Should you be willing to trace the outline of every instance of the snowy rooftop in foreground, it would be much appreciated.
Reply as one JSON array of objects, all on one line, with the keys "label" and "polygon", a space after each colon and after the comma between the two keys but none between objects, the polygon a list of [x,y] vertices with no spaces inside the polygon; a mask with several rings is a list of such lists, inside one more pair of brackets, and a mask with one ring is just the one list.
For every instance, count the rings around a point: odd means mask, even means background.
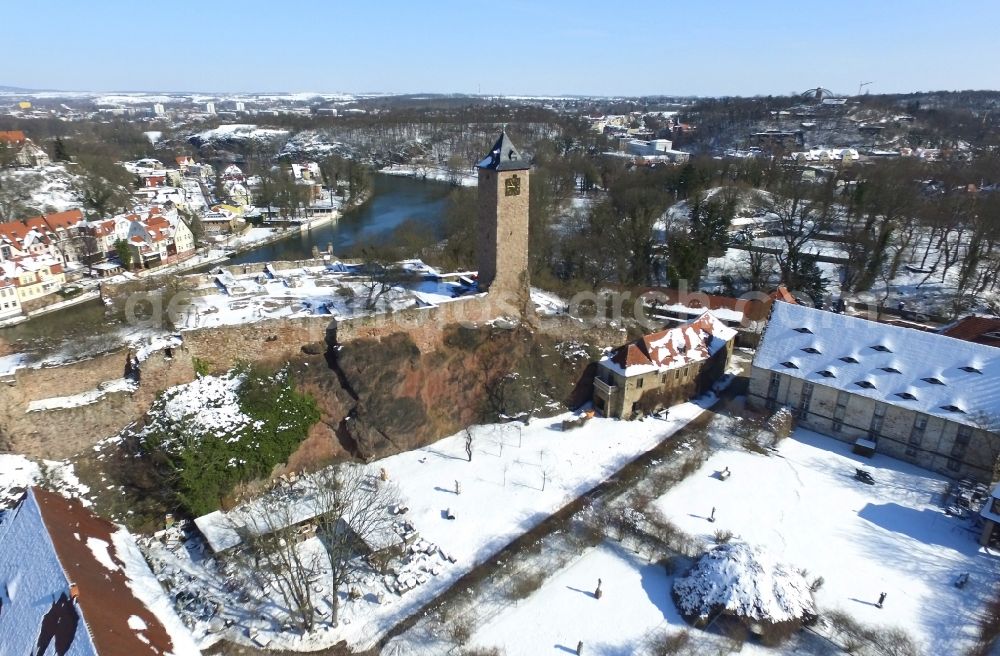
[{"label": "snowy rooftop in foreground", "polygon": [[1000,414],[1000,349],[939,335],[785,303],[776,303],[762,341],[754,359],[754,366],[877,400],[977,428],[978,413]]},{"label": "snowy rooftop in foreground", "polygon": [[129,533],[91,514],[78,503],[38,488],[31,488],[20,506],[4,515],[0,530],[0,578],[3,600],[0,622],[1,646],[10,653],[34,653],[37,644],[46,655],[57,652],[82,656],[93,654],[173,654],[180,656],[198,653],[197,648],[143,559]]}]

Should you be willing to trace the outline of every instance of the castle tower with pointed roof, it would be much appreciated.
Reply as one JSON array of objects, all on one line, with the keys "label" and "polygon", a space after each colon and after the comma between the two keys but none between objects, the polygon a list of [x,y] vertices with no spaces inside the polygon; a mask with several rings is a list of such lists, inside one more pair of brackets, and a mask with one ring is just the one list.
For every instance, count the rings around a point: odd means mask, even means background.
[{"label": "castle tower with pointed roof", "polygon": [[479,288],[510,307],[523,311],[529,305],[528,248],[529,188],[530,163],[523,157],[503,130],[492,149],[478,164],[478,196],[477,255]]}]

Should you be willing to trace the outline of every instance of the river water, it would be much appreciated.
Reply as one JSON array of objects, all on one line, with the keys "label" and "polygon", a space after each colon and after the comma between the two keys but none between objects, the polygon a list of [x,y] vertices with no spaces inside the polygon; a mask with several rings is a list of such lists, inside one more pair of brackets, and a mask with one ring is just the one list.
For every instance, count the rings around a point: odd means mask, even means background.
[{"label": "river water", "polygon": [[[387,235],[404,222],[411,220],[424,227],[435,240],[443,238],[445,204],[452,187],[445,183],[376,173],[373,180],[373,196],[367,203],[344,214],[338,221],[239,254],[227,262],[234,264],[311,258],[314,245],[324,251],[331,243],[336,254],[355,244]],[[116,320],[107,318],[103,302],[96,300],[38,317],[12,327],[0,329],[0,338],[20,350],[41,354],[52,353],[67,345],[77,353],[100,350],[101,343],[117,332]]]},{"label": "river water", "polygon": [[350,246],[368,241],[389,233],[404,222],[411,220],[426,228],[435,241],[443,238],[444,215],[446,200],[451,188],[448,184],[434,181],[426,181],[384,174],[374,175],[372,199],[360,207],[347,212],[336,222],[234,256],[229,263],[235,264],[311,258],[313,245],[325,250],[331,243],[334,254],[341,253]]}]

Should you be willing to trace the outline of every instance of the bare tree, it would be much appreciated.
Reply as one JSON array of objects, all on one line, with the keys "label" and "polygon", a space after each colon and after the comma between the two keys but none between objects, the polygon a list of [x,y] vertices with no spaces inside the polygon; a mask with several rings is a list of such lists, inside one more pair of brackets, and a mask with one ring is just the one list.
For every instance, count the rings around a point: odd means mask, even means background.
[{"label": "bare tree", "polygon": [[784,245],[783,251],[776,256],[783,280],[791,289],[801,289],[800,278],[809,265],[806,247],[822,233],[828,230],[833,223],[832,200],[832,185],[825,185],[817,189],[798,179],[792,177],[769,195],[763,196],[758,200],[757,209],[773,218],[779,227]]},{"label": "bare tree", "polygon": [[255,576],[263,592],[277,592],[281,598],[290,617],[303,632],[313,630],[315,623],[315,606],[311,583],[322,571],[322,553],[311,550],[299,540],[300,528],[297,524],[294,505],[286,499],[266,497],[258,502],[244,505],[228,513],[229,527],[241,537],[242,543],[233,557]]},{"label": "bare tree", "polygon": [[332,592],[332,623],[335,627],[339,623],[340,592],[369,567],[363,557],[367,553],[390,547],[395,539],[390,508],[399,504],[399,497],[395,486],[368,472],[360,466],[342,464],[327,468],[310,476],[308,483],[312,486],[317,509],[323,512],[317,517],[318,533],[329,555],[329,573]]}]

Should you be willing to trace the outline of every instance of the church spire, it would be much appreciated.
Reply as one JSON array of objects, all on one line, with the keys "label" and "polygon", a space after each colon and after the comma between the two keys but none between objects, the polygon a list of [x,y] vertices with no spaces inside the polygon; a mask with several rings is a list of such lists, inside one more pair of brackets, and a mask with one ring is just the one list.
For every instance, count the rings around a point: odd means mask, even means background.
[{"label": "church spire", "polygon": [[498,139],[488,154],[477,164],[477,168],[500,171],[525,170],[530,168],[530,163],[523,158],[508,136],[505,129],[502,130]]}]

